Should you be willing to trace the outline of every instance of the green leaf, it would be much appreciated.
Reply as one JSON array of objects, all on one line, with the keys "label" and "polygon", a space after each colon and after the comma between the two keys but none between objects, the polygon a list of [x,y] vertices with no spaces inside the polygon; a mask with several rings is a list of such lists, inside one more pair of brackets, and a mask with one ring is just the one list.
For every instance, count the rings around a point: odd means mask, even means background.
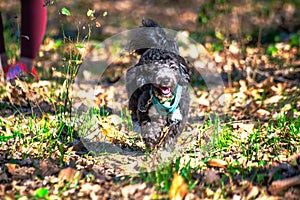
[{"label": "green leaf", "polygon": [[71,12],[70,14],[70,11],[66,8],[65,7],[61,9],[61,13],[66,16],[70,16]]},{"label": "green leaf", "polygon": [[90,8],[87,12],[87,16],[90,17],[94,17],[95,10],[90,10]]},{"label": "green leaf", "polygon": [[267,54],[271,55],[278,52],[278,49],[272,44],[273,45],[269,45],[268,49],[266,51]]},{"label": "green leaf", "polygon": [[78,48],[84,48],[85,47],[84,44],[77,43],[74,45]]},{"label": "green leaf", "polygon": [[62,40],[58,39],[59,40],[56,40],[54,45],[54,49],[56,49],[60,46],[62,45]]},{"label": "green leaf", "polygon": [[49,194],[49,190],[46,188],[38,188],[35,192],[35,197],[40,198],[44,198]]}]

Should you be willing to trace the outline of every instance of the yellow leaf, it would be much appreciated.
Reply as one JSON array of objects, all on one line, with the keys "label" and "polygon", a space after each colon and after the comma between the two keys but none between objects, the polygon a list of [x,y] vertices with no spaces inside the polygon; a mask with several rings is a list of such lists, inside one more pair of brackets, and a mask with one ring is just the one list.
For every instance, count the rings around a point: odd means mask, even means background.
[{"label": "yellow leaf", "polygon": [[169,195],[171,200],[180,200],[184,199],[185,196],[188,192],[188,186],[185,182],[182,176],[181,176],[176,173],[175,172],[174,176],[171,187],[170,186]]},{"label": "yellow leaf", "polygon": [[215,35],[218,39],[223,40],[224,40],[224,37],[222,33],[218,30],[216,30],[215,33]]},{"label": "yellow leaf", "polygon": [[114,140],[112,139],[116,138],[118,132],[111,124],[107,123],[106,124],[105,122],[101,124],[102,126],[101,130],[103,134],[107,136],[109,140]]},{"label": "yellow leaf", "polygon": [[262,96],[260,95],[260,91],[256,89],[253,89],[251,92],[251,94],[255,100],[262,99]]}]

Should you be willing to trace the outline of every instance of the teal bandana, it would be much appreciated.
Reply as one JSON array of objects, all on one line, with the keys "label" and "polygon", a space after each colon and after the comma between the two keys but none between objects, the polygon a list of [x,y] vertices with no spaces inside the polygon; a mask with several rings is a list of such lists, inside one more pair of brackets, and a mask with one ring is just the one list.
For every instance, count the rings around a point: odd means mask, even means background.
[{"label": "teal bandana", "polygon": [[152,93],[152,87],[151,87],[149,92],[151,97],[153,95],[152,101],[153,104],[158,112],[162,115],[172,114],[177,109],[179,102],[181,98],[182,92],[182,86],[177,84],[175,91],[175,93],[171,99],[166,101],[162,103],[160,102],[158,98],[154,96]]}]

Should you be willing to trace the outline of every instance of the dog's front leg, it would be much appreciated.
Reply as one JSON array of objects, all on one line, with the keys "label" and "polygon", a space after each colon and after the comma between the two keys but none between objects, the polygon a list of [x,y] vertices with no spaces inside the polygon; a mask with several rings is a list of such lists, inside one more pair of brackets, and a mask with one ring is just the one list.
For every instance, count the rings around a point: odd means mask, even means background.
[{"label": "dog's front leg", "polygon": [[147,111],[148,112],[138,112],[139,119],[141,126],[141,134],[146,146],[150,149],[153,150],[159,143],[161,139],[163,131],[163,129],[166,125],[166,121],[167,115],[161,115],[157,112],[155,107],[151,106]]},{"label": "dog's front leg", "polygon": [[145,143],[146,147],[152,150],[157,146],[160,140],[161,136],[162,128],[160,124],[155,121],[146,121],[141,124],[141,133],[143,140]]}]

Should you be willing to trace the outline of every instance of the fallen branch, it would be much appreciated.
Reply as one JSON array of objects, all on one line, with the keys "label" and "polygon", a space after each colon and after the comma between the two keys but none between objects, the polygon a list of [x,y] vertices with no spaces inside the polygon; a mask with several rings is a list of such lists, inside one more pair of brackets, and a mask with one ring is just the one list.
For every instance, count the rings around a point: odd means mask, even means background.
[{"label": "fallen branch", "polygon": [[280,194],[280,193],[289,188],[298,185],[300,185],[300,175],[293,177],[287,179],[275,181],[269,186],[268,190],[274,195]]}]

